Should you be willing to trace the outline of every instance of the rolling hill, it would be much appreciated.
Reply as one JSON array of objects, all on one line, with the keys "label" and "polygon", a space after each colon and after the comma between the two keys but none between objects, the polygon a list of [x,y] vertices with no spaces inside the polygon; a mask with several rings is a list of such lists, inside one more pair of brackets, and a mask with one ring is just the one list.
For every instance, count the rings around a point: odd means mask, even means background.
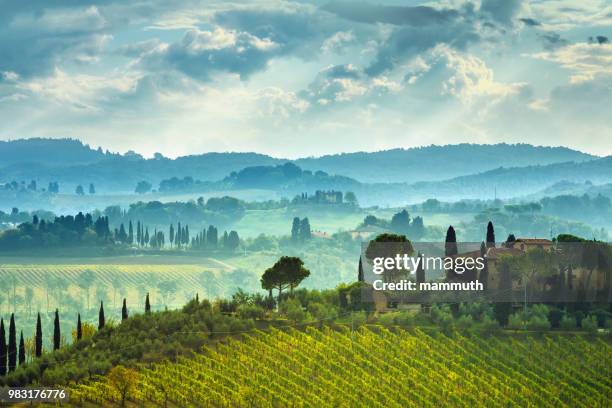
[{"label": "rolling hill", "polygon": [[78,184],[87,185],[94,182],[98,191],[107,193],[132,192],[137,182],[145,179],[155,187],[164,179],[189,176],[202,181],[218,181],[230,174],[248,167],[278,165],[291,161],[305,170],[326,172],[354,179],[362,183],[412,183],[430,181],[439,181],[488,171],[503,167],[516,167],[542,165],[572,161],[577,162],[592,160],[597,157],[563,147],[544,147],[521,144],[512,145],[506,144],[487,145],[465,144],[442,146],[432,146],[371,152],[348,153],[290,160],[254,153],[237,153],[231,152],[198,154],[171,159],[158,155],[151,159],[146,159],[135,153],[117,154],[94,149],[77,140],[67,139],[24,139],[0,143],[0,183],[36,180],[42,186],[51,181],[58,181],[63,192],[72,192]]}]

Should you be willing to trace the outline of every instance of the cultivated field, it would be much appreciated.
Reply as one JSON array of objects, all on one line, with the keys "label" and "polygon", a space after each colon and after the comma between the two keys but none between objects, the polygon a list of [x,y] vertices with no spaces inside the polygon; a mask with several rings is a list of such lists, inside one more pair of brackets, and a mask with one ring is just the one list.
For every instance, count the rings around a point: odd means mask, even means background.
[{"label": "cultivated field", "polygon": [[[418,329],[411,331],[375,327],[356,331],[308,328],[303,331],[294,329],[252,332],[239,340],[234,339],[209,347],[189,358],[180,358],[177,363],[165,363],[139,369],[136,385],[128,397],[134,406],[150,406],[247,407],[296,407],[309,406],[342,407],[366,406],[371,407],[502,407],[527,406],[550,407],[607,407],[612,399],[612,346],[608,340],[561,334],[533,337],[507,334],[488,337],[455,335],[451,338],[436,332],[430,335]],[[109,406],[120,399],[117,390],[104,376],[95,381],[71,389],[72,403],[78,406],[82,403]]]}]

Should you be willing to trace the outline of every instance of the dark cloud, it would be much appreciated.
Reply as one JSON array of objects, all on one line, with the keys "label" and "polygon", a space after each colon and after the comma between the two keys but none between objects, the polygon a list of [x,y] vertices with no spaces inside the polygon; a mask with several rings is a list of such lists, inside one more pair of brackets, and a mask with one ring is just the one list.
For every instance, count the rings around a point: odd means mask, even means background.
[{"label": "dark cloud", "polygon": [[543,46],[546,50],[553,50],[559,47],[565,46],[569,44],[569,41],[561,37],[558,33],[550,32],[546,32],[542,33],[538,33],[538,37],[542,40]]},{"label": "dark cloud", "polygon": [[278,53],[282,54],[295,53],[306,56],[318,51],[324,39],[339,31],[352,29],[350,24],[339,22],[337,18],[320,13],[311,8],[299,7],[295,9],[264,9],[260,10],[252,9],[224,11],[215,14],[214,22],[223,27],[246,32],[261,38],[267,38],[279,45]]},{"label": "dark cloud", "polygon": [[66,61],[81,62],[94,59],[99,55],[109,37],[107,33],[107,22],[105,18],[96,7],[81,7],[70,9],[36,9],[31,3],[29,8],[23,7],[4,8],[0,20],[0,71],[6,71],[15,72],[23,78],[50,72],[60,62]]},{"label": "dark cloud", "polygon": [[375,60],[365,71],[370,75],[375,76],[391,69],[399,63],[417,55],[434,47],[439,44],[443,43],[460,50],[465,49],[469,44],[478,42],[481,38],[471,21],[459,20],[452,24],[436,25],[431,25],[420,27],[402,27],[393,32],[390,36],[379,48]]},{"label": "dark cloud", "polygon": [[384,23],[398,25],[408,25],[419,26],[431,24],[437,25],[447,23],[459,17],[459,11],[451,9],[436,9],[432,7],[424,6],[390,6],[374,5],[365,3],[341,2],[333,2],[322,7],[322,9],[335,14],[343,18],[357,22],[373,24],[374,23]]},{"label": "dark cloud", "polygon": [[362,76],[359,70],[349,64],[345,64],[341,65],[336,65],[324,71],[326,77],[331,78],[346,78],[357,79]]},{"label": "dark cloud", "polygon": [[541,24],[540,22],[534,19],[530,18],[520,18],[519,20],[527,26],[540,26]]},{"label": "dark cloud", "polygon": [[227,72],[237,74],[244,80],[255,72],[264,69],[267,63],[276,53],[279,46],[268,39],[255,37],[248,33],[218,28],[212,31],[202,31],[195,29],[187,31],[181,40],[143,56],[141,63],[150,70],[155,71],[171,68],[197,79],[207,81],[211,79],[211,75],[215,72]]},{"label": "dark cloud", "polygon": [[608,37],[601,35],[600,35],[593,37],[589,37],[589,43],[596,43],[601,45],[602,44],[607,44],[609,41]]}]

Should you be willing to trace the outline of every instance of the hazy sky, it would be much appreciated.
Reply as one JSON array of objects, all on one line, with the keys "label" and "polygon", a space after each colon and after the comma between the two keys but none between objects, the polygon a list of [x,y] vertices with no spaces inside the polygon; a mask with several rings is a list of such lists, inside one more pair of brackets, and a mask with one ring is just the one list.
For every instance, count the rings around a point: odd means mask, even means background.
[{"label": "hazy sky", "polygon": [[612,155],[612,3],[604,0],[540,1],[505,0],[412,2],[408,1],[336,2],[146,0],[81,2],[77,0],[7,0],[0,7],[0,139],[31,137],[74,137],[114,151],[135,150],[149,156],[156,151],[172,156],[211,151],[256,151],[286,157],[436,144],[522,142],[545,145],[563,145],[602,155]]}]

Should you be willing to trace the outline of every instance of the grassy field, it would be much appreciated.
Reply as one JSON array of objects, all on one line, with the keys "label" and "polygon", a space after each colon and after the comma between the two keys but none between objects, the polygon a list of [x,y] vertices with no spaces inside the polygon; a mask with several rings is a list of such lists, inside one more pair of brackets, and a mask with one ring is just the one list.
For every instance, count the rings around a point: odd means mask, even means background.
[{"label": "grassy field", "polygon": [[[268,407],[352,407],[357,406],[380,407],[502,407],[527,406],[550,407],[608,407],[612,399],[612,347],[608,339],[596,339],[566,334],[553,334],[536,336],[504,334],[488,337],[455,335],[451,338],[436,332],[428,334],[421,330],[388,329],[378,326],[355,331],[308,328],[254,332],[204,349],[191,357],[138,369],[135,385],[128,394],[129,406]],[[71,402],[76,405],[110,406],[121,400],[116,387],[103,376],[94,381],[71,388]]]}]

